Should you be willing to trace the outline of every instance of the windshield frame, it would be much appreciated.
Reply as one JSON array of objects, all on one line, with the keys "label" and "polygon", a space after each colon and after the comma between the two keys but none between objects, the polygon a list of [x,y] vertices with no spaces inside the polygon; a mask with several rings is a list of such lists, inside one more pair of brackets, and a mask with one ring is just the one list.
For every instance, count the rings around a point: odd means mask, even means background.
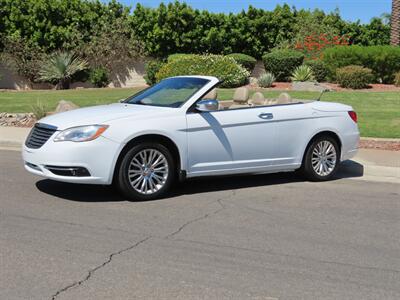
[{"label": "windshield frame", "polygon": [[[178,77],[170,77],[162,80],[158,83],[154,85],[148,87],[128,97],[122,101],[120,102],[122,103],[134,105],[138,105],[149,106],[167,108],[180,108],[183,106],[198,93],[208,86],[212,80],[209,78],[204,77],[200,76],[184,76],[180,77],[176,76]],[[132,103],[128,101],[130,101],[146,92],[150,89],[155,87],[157,85],[167,80],[171,80],[172,79],[199,79],[204,80],[204,84],[199,88],[197,89],[183,100],[181,102],[179,106],[163,105],[159,104],[145,103]]]}]

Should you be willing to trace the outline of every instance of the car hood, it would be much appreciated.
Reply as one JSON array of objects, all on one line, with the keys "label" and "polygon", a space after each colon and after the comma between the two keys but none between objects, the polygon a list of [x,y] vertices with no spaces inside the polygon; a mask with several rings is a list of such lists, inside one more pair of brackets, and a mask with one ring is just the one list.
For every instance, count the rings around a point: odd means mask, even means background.
[{"label": "car hood", "polygon": [[40,120],[39,123],[42,123],[55,126],[60,130],[64,130],[64,129],[77,126],[99,124],[106,124],[113,120],[129,117],[144,118],[153,117],[159,114],[170,110],[170,108],[151,106],[127,104],[123,103],[116,103],[114,104],[104,105],[82,108],[52,115],[51,115]]}]

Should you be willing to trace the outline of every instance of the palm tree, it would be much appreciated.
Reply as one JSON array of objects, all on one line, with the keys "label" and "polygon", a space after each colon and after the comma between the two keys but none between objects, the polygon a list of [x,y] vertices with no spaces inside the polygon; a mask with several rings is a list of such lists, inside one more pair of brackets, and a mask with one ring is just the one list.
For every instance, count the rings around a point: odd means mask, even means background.
[{"label": "palm tree", "polygon": [[71,78],[74,74],[87,68],[88,66],[87,61],[80,58],[72,53],[63,51],[59,51],[50,55],[41,68],[39,72],[40,79],[44,81],[51,82],[57,82],[56,87],[58,89],[68,89],[70,84]]},{"label": "palm tree", "polygon": [[396,46],[400,45],[400,0],[392,0],[392,6],[391,25],[391,45],[395,45]]}]

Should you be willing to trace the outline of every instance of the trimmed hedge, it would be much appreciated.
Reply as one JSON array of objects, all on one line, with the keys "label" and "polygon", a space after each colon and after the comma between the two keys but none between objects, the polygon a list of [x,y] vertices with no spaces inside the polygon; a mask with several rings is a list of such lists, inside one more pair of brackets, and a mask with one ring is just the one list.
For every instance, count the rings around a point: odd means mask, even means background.
[{"label": "trimmed hedge", "polygon": [[172,54],[168,56],[167,61],[168,62],[173,62],[171,61],[177,60],[188,57],[195,55],[193,54],[177,53],[173,54]]},{"label": "trimmed hedge", "polygon": [[146,75],[144,77],[145,82],[149,85],[152,85],[156,83],[157,82],[156,78],[156,74],[159,70],[159,69],[166,63],[160,60],[151,60],[145,64],[145,71]]},{"label": "trimmed hedge", "polygon": [[343,67],[337,69],[336,74],[337,81],[341,86],[345,88],[360,89],[368,87],[368,84],[373,80],[372,70],[361,66],[353,65]]},{"label": "trimmed hedge", "polygon": [[338,68],[350,65],[359,65],[371,69],[374,76],[374,81],[385,83],[393,83],[396,72],[400,71],[400,47],[392,46],[370,46],[366,47],[358,46],[350,46],[346,47],[336,47],[325,49],[323,56],[323,60],[334,75]]},{"label": "trimmed hedge", "polygon": [[173,76],[188,75],[198,75],[215,76],[224,82],[220,86],[222,87],[230,88],[244,85],[247,81],[249,76],[249,72],[241,66],[231,57],[216,55],[190,55],[188,56],[184,56],[179,59],[174,59],[161,67],[161,69],[157,72],[156,77],[157,81]]},{"label": "trimmed hedge", "polygon": [[265,68],[267,72],[271,72],[275,76],[278,81],[289,81],[290,77],[293,72],[298,66],[302,65],[304,58],[304,54],[294,50],[288,50],[276,50],[263,56],[263,61]]},{"label": "trimmed hedge", "polygon": [[245,54],[239,53],[231,53],[233,54],[229,54],[226,56],[234,58],[236,62],[245,68],[251,73],[254,69],[257,62],[257,60],[253,57]]},{"label": "trimmed hedge", "polygon": [[316,80],[319,82],[324,82],[326,79],[329,73],[329,71],[326,65],[323,61],[319,60],[309,60],[304,62],[304,65],[306,65],[310,67]]}]

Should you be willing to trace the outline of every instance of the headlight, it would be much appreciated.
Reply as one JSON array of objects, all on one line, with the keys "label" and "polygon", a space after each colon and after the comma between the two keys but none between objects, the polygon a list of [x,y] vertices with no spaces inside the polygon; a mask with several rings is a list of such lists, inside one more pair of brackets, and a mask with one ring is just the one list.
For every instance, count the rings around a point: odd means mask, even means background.
[{"label": "headlight", "polygon": [[87,126],[83,126],[70,128],[63,131],[58,134],[54,139],[55,142],[66,141],[80,142],[89,141],[93,140],[100,136],[108,127],[108,125],[91,125]]}]

